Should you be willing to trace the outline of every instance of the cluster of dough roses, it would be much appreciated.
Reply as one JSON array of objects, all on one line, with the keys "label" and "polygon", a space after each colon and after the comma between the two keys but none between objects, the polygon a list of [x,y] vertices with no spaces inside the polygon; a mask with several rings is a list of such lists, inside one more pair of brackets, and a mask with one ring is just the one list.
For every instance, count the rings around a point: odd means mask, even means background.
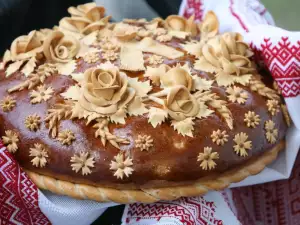
[{"label": "cluster of dough roses", "polygon": [[[119,110],[127,107],[133,100],[136,95],[136,91],[129,86],[126,74],[119,72],[118,68],[113,67],[108,69],[96,68],[91,68],[85,71],[84,76],[84,81],[82,85],[78,102],[83,109],[89,112],[93,112],[105,116],[110,116],[118,113]],[[180,121],[185,119],[188,117],[195,117],[199,113],[200,105],[194,96],[189,93],[192,87],[192,78],[186,70],[181,68],[171,68],[169,74],[161,78],[161,82],[166,86],[167,94],[166,98],[163,101],[163,106],[173,120]]]},{"label": "cluster of dough roses", "polygon": [[[9,57],[9,61],[26,60],[33,57],[37,57],[38,58],[44,55],[49,62],[54,63],[65,63],[70,61],[76,56],[80,49],[80,44],[79,39],[88,34],[96,30],[100,30],[108,24],[109,17],[104,17],[105,9],[96,5],[94,2],[76,7],[70,7],[68,10],[71,15],[71,17],[61,19],[59,27],[54,31],[47,29],[45,29],[38,31],[33,31],[26,35],[21,36],[15,39],[11,46]],[[80,34],[79,36],[75,34]]]},{"label": "cluster of dough roses", "polygon": [[32,31],[27,35],[21,36],[14,40],[11,46],[10,52],[12,61],[20,60],[24,60],[28,59],[32,57],[36,57],[40,58],[43,54],[45,56],[48,62],[55,63],[66,63],[73,59],[79,51],[80,47],[80,42],[75,38],[71,36],[65,34],[59,31],[49,31],[47,30],[43,32],[41,31]]},{"label": "cluster of dough roses", "polygon": [[160,83],[164,90],[160,92],[151,95],[155,98],[150,98],[155,101],[157,101],[156,97],[161,97],[166,96],[163,102],[159,101],[157,102],[162,104],[168,113],[171,118],[177,121],[182,121],[189,117],[195,117],[199,112],[200,106],[196,99],[190,92],[193,88],[193,79],[189,72],[188,73],[188,68],[176,67],[172,68],[166,65],[161,65],[161,72],[160,77],[156,78],[158,83]]}]

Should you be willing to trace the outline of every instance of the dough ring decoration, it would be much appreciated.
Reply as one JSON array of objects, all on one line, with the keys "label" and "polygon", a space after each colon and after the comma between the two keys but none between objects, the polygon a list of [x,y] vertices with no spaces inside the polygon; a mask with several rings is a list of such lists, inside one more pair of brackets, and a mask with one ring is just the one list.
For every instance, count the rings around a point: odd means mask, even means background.
[{"label": "dough ring decoration", "polygon": [[213,12],[209,11],[201,24],[195,23],[193,16],[188,19],[175,15],[170,16],[165,19],[157,18],[150,21],[127,19],[117,23],[110,23],[110,16],[105,16],[105,8],[91,3],[68,8],[71,17],[65,17],[52,29],[35,30],[14,40],[2,58],[0,74],[0,135],[5,146],[39,188],[80,199],[90,199],[102,202],[110,201],[123,203],[140,202],[155,202],[161,200],[172,200],[185,196],[202,195],[211,190],[221,190],[233,183],[260,172],[277,157],[278,152],[285,148],[285,136],[288,126],[281,97],[272,88],[272,83],[263,79],[261,72],[252,60],[253,53],[239,33],[219,33],[219,20]]}]

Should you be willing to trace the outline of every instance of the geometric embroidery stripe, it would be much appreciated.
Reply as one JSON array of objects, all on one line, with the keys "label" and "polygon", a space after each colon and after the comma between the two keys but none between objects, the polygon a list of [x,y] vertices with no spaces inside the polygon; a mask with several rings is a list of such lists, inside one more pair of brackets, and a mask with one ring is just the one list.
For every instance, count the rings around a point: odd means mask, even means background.
[{"label": "geometric embroidery stripe", "polygon": [[12,157],[5,147],[3,147],[3,144],[0,140],[0,182],[1,180],[0,189],[0,209],[5,210],[6,209],[10,210],[10,214],[1,213],[0,218],[1,224],[23,224],[27,225],[36,224],[41,224],[46,225],[51,224],[47,217],[42,213],[38,205],[38,189],[36,185],[32,182],[18,164]]}]

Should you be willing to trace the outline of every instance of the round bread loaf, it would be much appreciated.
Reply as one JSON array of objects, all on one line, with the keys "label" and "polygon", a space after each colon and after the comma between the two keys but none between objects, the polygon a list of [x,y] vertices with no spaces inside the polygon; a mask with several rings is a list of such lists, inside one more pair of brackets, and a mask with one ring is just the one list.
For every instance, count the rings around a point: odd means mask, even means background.
[{"label": "round bread loaf", "polygon": [[252,58],[253,53],[238,33],[218,34],[218,20],[213,12],[209,12],[201,24],[196,24],[193,17],[187,19],[173,15],[164,20],[157,18],[151,21],[126,19],[118,23],[110,23],[103,7],[90,3],[69,8],[70,17],[61,19],[58,27],[31,32],[16,39],[4,54],[0,76],[0,124],[0,133],[4,144],[39,187],[79,198],[88,198],[100,201],[132,202],[137,201],[152,202],[161,199],[172,199],[184,196],[202,194],[211,189],[221,189],[248,176],[259,172],[276,157],[278,151],[284,148],[284,139],[287,128],[288,115],[279,95],[269,85],[268,77],[262,77]]}]

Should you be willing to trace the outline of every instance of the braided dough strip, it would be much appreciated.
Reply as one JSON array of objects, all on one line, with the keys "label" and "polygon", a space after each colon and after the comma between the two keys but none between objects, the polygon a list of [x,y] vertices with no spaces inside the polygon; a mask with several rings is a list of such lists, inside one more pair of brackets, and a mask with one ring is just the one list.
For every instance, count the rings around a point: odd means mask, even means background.
[{"label": "braided dough strip", "polygon": [[181,197],[196,196],[202,195],[212,190],[221,190],[227,188],[232,183],[238,182],[251,175],[254,175],[262,171],[266,166],[276,159],[279,151],[285,148],[285,141],[282,141],[269,151],[264,153],[258,158],[249,161],[242,166],[221,174],[217,176],[199,180],[193,184],[182,186],[163,188],[144,189],[136,190],[122,190],[110,188],[105,188],[82,184],[75,184],[67,181],[59,180],[43,175],[38,174],[30,171],[26,171],[28,175],[37,186],[42,189],[48,190],[54,193],[68,196],[79,199],[88,199],[100,202],[106,202],[129,203],[137,202],[152,203],[161,200],[174,200]]}]

